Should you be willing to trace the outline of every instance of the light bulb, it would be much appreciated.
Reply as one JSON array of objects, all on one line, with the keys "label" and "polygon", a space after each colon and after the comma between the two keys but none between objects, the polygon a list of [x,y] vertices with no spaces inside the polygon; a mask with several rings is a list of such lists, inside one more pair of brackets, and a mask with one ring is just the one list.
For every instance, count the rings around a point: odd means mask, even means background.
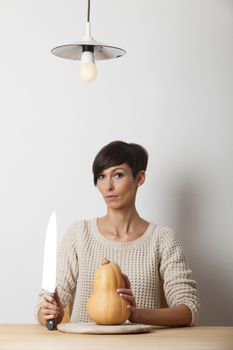
[{"label": "light bulb", "polygon": [[82,54],[81,59],[79,75],[80,73],[80,79],[85,82],[90,82],[94,80],[96,78],[97,74],[97,70],[96,65],[94,60],[94,56],[93,52],[89,51],[84,51]]}]

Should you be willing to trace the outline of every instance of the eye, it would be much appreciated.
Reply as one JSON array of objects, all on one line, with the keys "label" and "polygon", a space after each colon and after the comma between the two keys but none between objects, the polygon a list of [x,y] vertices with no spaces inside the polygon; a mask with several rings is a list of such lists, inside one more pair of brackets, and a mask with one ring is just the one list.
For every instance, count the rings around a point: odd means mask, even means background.
[{"label": "eye", "polygon": [[98,180],[100,180],[104,179],[104,175],[103,174],[99,174],[97,177]]},{"label": "eye", "polygon": [[117,179],[119,179],[123,177],[125,175],[121,172],[116,172],[118,173],[115,173],[114,177]]}]

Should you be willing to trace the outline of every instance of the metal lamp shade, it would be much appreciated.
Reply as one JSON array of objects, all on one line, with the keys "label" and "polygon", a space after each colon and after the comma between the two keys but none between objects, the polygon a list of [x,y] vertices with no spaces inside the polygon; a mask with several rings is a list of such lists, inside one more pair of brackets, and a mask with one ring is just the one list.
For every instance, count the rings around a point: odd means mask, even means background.
[{"label": "metal lamp shade", "polygon": [[116,58],[120,57],[126,54],[125,50],[117,47],[106,45],[93,40],[94,41],[83,41],[73,44],[69,44],[56,47],[51,50],[51,53],[55,55],[56,56],[67,59],[76,60],[81,60],[81,57],[83,52],[83,48],[84,46],[88,46],[92,47],[92,52],[93,50],[95,60],[104,60]]}]

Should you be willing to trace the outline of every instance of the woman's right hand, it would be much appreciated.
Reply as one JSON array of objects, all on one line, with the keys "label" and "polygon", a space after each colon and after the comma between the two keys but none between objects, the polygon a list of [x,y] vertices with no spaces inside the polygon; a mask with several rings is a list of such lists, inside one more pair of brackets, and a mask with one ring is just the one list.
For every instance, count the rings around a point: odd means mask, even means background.
[{"label": "woman's right hand", "polygon": [[63,317],[64,313],[64,309],[59,297],[57,290],[56,289],[55,295],[55,299],[49,294],[44,294],[42,297],[42,302],[39,309],[38,314],[38,318],[41,325],[45,326],[47,321],[48,320],[52,319],[56,319],[58,324],[59,323],[60,323]]}]

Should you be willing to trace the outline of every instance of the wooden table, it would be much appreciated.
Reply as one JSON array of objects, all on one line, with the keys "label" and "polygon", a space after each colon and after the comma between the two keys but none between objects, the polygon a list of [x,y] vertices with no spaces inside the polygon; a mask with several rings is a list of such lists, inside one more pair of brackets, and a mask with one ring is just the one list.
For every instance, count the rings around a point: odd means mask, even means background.
[{"label": "wooden table", "polygon": [[132,350],[155,350],[159,349],[166,350],[203,350],[207,349],[226,350],[233,350],[233,327],[193,327],[171,328],[157,328],[150,333],[140,334],[104,335],[96,335],[74,334],[62,333],[58,331],[49,331],[40,325],[32,324],[0,324],[0,349],[3,350],[78,350]]}]

